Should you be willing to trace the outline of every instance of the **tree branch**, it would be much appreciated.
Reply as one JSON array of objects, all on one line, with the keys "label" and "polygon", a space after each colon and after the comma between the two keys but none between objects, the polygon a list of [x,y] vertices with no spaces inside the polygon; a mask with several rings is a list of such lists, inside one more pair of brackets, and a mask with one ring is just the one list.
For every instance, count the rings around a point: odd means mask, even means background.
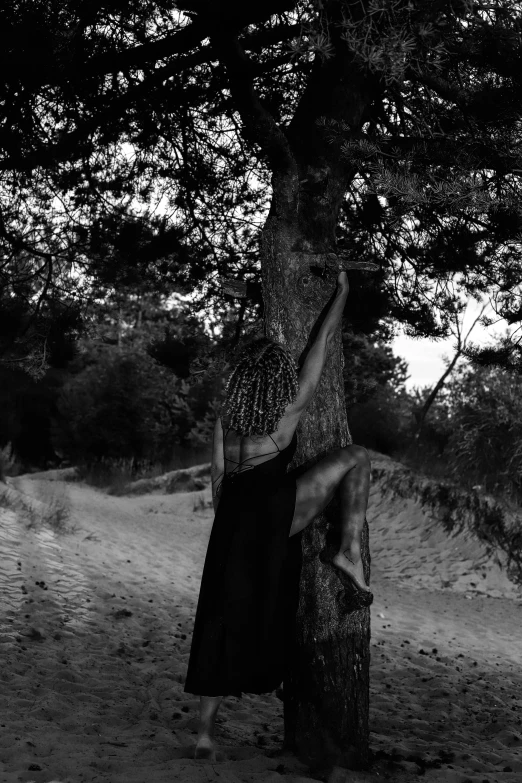
[{"label": "tree branch", "polygon": [[466,113],[469,97],[465,90],[461,89],[458,85],[431,73],[423,72],[421,73],[411,68],[406,71],[406,79],[423,85],[433,91],[440,97],[453,103],[460,108],[463,113]]},{"label": "tree branch", "polygon": [[242,43],[234,34],[220,29],[211,39],[213,47],[218,53],[220,60],[226,68],[231,93],[234,99],[244,125],[245,134],[251,142],[258,144],[267,158],[272,171],[295,170],[296,164],[286,136],[273,117],[262,104],[255,90],[253,79],[253,66],[246,53]]},{"label": "tree branch", "polygon": [[[11,56],[0,56],[0,63],[8,82],[27,82],[31,87],[56,86],[92,77],[102,76],[134,68],[144,67],[173,56],[185,54],[197,47],[209,36],[209,22],[205,19],[198,19],[177,32],[164,38],[124,50],[104,53],[88,59],[81,71],[49,63],[48,57],[43,61],[36,58],[28,58],[25,52],[18,58]],[[253,51],[258,51],[264,47],[288,40],[300,34],[302,25],[284,23],[244,36],[243,41],[244,48]],[[208,62],[216,56],[211,47],[203,47],[203,56],[199,63]],[[183,62],[197,61],[196,52],[192,57],[182,62],[178,72],[184,70]],[[172,63],[174,70],[177,63]],[[246,21],[245,26],[252,22]]]},{"label": "tree branch", "polygon": [[472,323],[465,336],[462,338],[463,320],[460,322],[457,315],[455,325],[456,329],[457,345],[455,353],[445,372],[444,372],[430,392],[420,412],[416,414],[417,422],[417,426],[414,438],[418,440],[426,417],[432,405],[440,391],[444,385],[446,380],[452,372],[460,357],[464,355],[467,348],[468,338],[485,311],[487,307],[487,303],[482,306],[479,313]]},{"label": "tree branch", "polygon": [[[371,105],[382,92],[379,82],[368,70],[358,66],[350,49],[343,37],[344,4],[333,0],[323,0],[319,5],[316,27],[328,31],[328,41],[334,53],[326,57],[319,52],[315,53],[312,68],[287,131],[288,137],[297,158],[320,167],[328,160],[331,171],[340,174],[344,168],[349,179],[354,172],[346,161],[341,162],[338,149],[326,141],[324,129],[317,122],[324,117],[348,125],[353,132],[359,131]],[[350,15],[355,18],[366,13],[367,2],[350,3]]]},{"label": "tree branch", "polygon": [[[520,168],[522,164],[520,156],[514,153],[508,155],[495,143],[487,144],[479,139],[464,141],[450,138],[446,135],[418,136],[395,136],[391,134],[381,139],[362,134],[351,134],[347,140],[352,144],[362,141],[369,142],[376,147],[375,157],[383,156],[398,160],[411,153],[415,153],[417,162],[422,162],[424,157],[427,164],[433,165],[439,161],[443,162],[449,158],[453,159],[458,166],[463,169],[474,169],[479,166],[490,169],[502,174],[515,174],[522,173]],[[426,155],[422,151],[422,147],[426,147]]]},{"label": "tree branch", "polygon": [[[54,144],[44,146],[20,157],[13,155],[0,161],[0,170],[10,170],[29,171],[40,166],[47,166],[61,160],[73,160],[82,156],[84,152],[79,146],[85,141],[110,118],[119,116],[141,95],[150,95],[151,91],[174,77],[193,67],[217,60],[220,55],[213,46],[204,46],[198,51],[179,58],[164,66],[156,69],[141,81],[116,98],[113,97],[108,105],[86,120],[73,131],[63,134],[59,141]],[[241,44],[253,51],[261,50],[263,47],[295,37],[300,31],[300,25],[292,25],[284,24],[246,36],[242,39]]]}]

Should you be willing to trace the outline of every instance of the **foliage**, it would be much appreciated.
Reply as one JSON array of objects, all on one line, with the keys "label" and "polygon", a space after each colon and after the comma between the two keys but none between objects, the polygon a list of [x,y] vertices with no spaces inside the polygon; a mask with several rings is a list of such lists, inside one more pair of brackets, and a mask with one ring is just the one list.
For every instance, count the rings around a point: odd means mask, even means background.
[{"label": "foliage", "polygon": [[61,426],[55,430],[55,441],[60,450],[65,453],[75,462],[84,459],[98,460],[104,456],[116,458],[134,455],[139,459],[163,457],[157,450],[161,443],[164,449],[172,445],[180,429],[173,429],[172,412],[186,418],[187,413],[182,394],[178,394],[170,377],[157,371],[152,360],[135,353],[127,352],[121,355],[108,352],[80,372],[63,387],[58,403]]},{"label": "foliage", "polygon": [[393,497],[397,496],[418,501],[434,519],[437,519],[448,533],[465,532],[472,532],[478,539],[483,541],[488,549],[497,548],[497,554],[501,555],[498,562],[505,571],[509,579],[518,584],[522,585],[522,535],[520,509],[509,508],[503,496],[495,498],[484,494],[479,487],[463,488],[458,475],[452,475],[436,478],[419,475],[418,466],[414,465],[411,471],[404,469],[404,465],[387,461],[375,464],[372,470],[372,478],[380,482],[381,489],[388,493]]},{"label": "foliage", "polygon": [[451,433],[445,453],[452,469],[458,475],[464,475],[472,482],[482,485],[491,492],[505,491],[520,502],[522,498],[522,377],[512,372],[489,367],[468,368],[462,371],[451,385]]},{"label": "foliage", "polygon": [[503,337],[496,341],[495,345],[485,346],[478,346],[471,343],[465,353],[466,357],[478,366],[493,368],[503,368],[511,371],[519,375],[522,375],[522,346],[520,343],[520,327],[518,327],[511,335],[507,334]]},{"label": "foliage", "polygon": [[70,343],[67,353],[53,354],[54,365],[37,380],[20,369],[0,369],[0,447],[10,443],[17,462],[8,471],[52,467],[63,461],[88,461],[115,453],[136,461],[160,458],[170,465],[173,448],[208,448],[211,438],[209,420],[213,402],[220,394],[221,381],[220,366],[213,354],[215,341],[192,314],[190,304],[178,297],[173,300],[155,293],[149,294],[139,287],[123,289],[92,307],[85,325],[87,336]]},{"label": "foliage", "polygon": [[[446,450],[452,429],[451,412],[449,401],[449,387],[445,386],[440,390],[430,406],[429,411],[419,431],[418,422],[426,403],[433,391],[433,387],[426,386],[407,391],[405,405],[409,414],[406,421],[399,447],[394,453],[396,457],[416,471],[429,475],[435,478],[451,478],[453,473],[449,466]],[[466,484],[465,476],[460,476],[461,481]]]},{"label": "foliage", "polygon": [[[420,433],[414,439],[416,419],[431,391],[429,387],[414,390],[405,395],[405,407],[409,412],[403,440],[397,439],[398,449],[392,453],[415,470],[425,472],[433,477],[450,479],[467,488],[475,486],[519,504],[522,502],[522,376],[510,370],[466,362],[459,367],[434,401]],[[399,403],[396,395],[392,400],[391,411]],[[378,429],[381,437],[382,424]]]},{"label": "foliage", "polygon": [[344,376],[345,396],[350,429],[354,442],[386,454],[395,454],[403,444],[411,415],[405,390],[405,383],[407,379],[407,363],[402,359],[394,355],[392,349],[381,338],[347,332],[343,334]]},{"label": "foliage", "polygon": [[[184,483],[179,474],[183,469],[204,463],[208,464],[210,448],[207,442],[203,448],[174,448],[167,465],[146,460],[137,461],[134,457],[117,459],[104,457],[94,462],[85,461],[78,466],[73,481],[80,480],[92,486],[102,488],[109,494],[118,495],[129,494],[129,485],[133,483],[132,494],[146,494],[158,488],[155,478],[161,477],[160,485],[162,490],[167,492],[176,491],[192,491],[196,482],[184,482],[185,490],[174,489],[177,480],[172,478],[171,470],[177,477],[180,486]],[[138,491],[134,482],[141,481],[142,485]],[[165,477],[170,477],[170,481],[164,481]],[[201,480],[197,479],[199,489]]]},{"label": "foliage", "polygon": [[7,475],[14,476],[18,474],[18,465],[12,444],[13,443],[8,442],[2,447],[0,447],[0,482],[4,482]]},{"label": "foliage", "polygon": [[405,392],[396,393],[389,385],[379,386],[375,387],[373,395],[365,402],[354,404],[348,411],[348,419],[351,433],[354,442],[367,448],[392,456],[399,454],[405,449],[411,427],[411,409],[409,405],[409,400]]},{"label": "foliage", "polygon": [[55,401],[59,390],[62,385],[66,371],[62,368],[51,368],[38,381],[18,368],[12,370],[0,368],[0,447],[10,443],[17,465],[17,472],[37,465],[44,466],[55,463],[58,459],[53,447],[51,437],[51,423],[55,410]]},{"label": "foliage", "polygon": [[205,427],[210,391],[208,384],[179,378],[168,369],[160,365],[146,354],[129,350],[121,352],[110,349],[98,356],[64,385],[57,402],[58,414],[53,433],[53,442],[58,449],[74,462],[132,458],[138,463],[149,461],[169,464],[175,446],[201,445],[209,435]]},{"label": "foliage", "polygon": [[98,323],[92,327],[92,336],[79,341],[77,357],[70,367],[72,376],[63,387],[57,404],[58,414],[54,431],[54,444],[74,462],[127,459],[134,458],[138,464],[147,461],[169,463],[174,446],[199,446],[208,434],[204,423],[218,389],[214,378],[203,371],[192,374],[196,358],[200,367],[211,348],[212,342],[183,302],[167,305],[162,296],[137,294],[121,291],[116,301],[107,300],[98,307],[96,318]]},{"label": "foliage", "polygon": [[350,332],[343,332],[344,379],[346,403],[348,408],[357,403],[366,402],[372,395],[377,387],[387,385],[391,391],[397,394],[401,393],[404,389],[408,374],[407,362],[393,354],[392,348],[380,339],[373,339],[369,336]]},{"label": "foliage", "polygon": [[[392,317],[406,324],[412,333],[442,337],[448,330],[447,312],[453,300],[448,282],[458,273],[464,293],[491,292],[497,312],[514,323],[520,320],[521,151],[519,125],[521,99],[519,5],[511,0],[431,3],[403,0],[305,0],[250,4],[172,3],[156,0],[98,4],[57,1],[9,0],[3,5],[2,52],[7,65],[0,81],[1,110],[0,239],[2,256],[0,305],[9,316],[3,355],[31,372],[43,372],[55,305],[85,318],[96,294],[139,280],[164,291],[197,289],[201,304],[223,311],[220,276],[259,279],[259,231],[269,211],[270,179],[288,173],[299,183],[299,231],[315,252],[334,249],[353,258],[375,260],[381,268],[366,300],[372,318]],[[248,300],[248,311],[259,313],[259,301]]]},{"label": "foliage", "polygon": [[[450,386],[441,388],[429,409],[429,413],[423,423],[422,429],[419,434],[417,426],[412,432],[412,436],[417,435],[419,439],[419,448],[429,451],[431,456],[442,457],[447,446],[452,429],[452,409],[453,396]],[[413,389],[410,393],[410,402],[413,418],[416,422],[432,392],[432,387],[426,386]]]}]

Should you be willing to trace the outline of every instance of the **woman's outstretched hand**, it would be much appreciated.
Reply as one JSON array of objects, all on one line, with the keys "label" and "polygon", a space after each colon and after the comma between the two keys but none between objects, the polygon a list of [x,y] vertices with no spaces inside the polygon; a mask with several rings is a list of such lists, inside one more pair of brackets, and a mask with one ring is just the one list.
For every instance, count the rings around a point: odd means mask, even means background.
[{"label": "woman's outstretched hand", "polygon": [[337,283],[338,291],[347,294],[349,290],[349,283],[347,273],[344,269],[339,274],[337,279]]}]

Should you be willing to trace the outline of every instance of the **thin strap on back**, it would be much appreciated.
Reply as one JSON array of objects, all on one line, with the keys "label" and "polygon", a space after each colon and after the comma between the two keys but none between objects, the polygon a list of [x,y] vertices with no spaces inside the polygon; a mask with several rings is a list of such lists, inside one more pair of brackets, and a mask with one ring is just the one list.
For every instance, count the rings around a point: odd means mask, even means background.
[{"label": "thin strap on back", "polygon": [[[279,452],[280,450],[276,443],[270,434],[269,435],[269,436],[276,447],[277,451]],[[273,453],[272,451],[271,453]]]},{"label": "thin strap on back", "polygon": [[[249,460],[280,453],[281,451],[274,440],[270,434],[269,436],[276,447],[277,451],[273,451],[267,452],[247,458],[240,462],[224,456],[226,461],[232,462],[237,466],[231,471],[225,471],[226,476],[239,473],[248,470],[252,469],[256,467],[256,465],[250,465],[246,464]],[[224,439],[224,443],[228,434],[231,428],[228,428]],[[243,470],[240,470],[242,466],[244,466]],[[262,462],[257,464],[263,464]]]}]

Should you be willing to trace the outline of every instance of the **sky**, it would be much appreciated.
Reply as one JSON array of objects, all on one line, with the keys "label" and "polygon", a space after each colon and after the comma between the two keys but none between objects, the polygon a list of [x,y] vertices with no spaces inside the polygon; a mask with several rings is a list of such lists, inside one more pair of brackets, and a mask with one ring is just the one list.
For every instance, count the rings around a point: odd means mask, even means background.
[{"label": "sky", "polygon": [[445,370],[443,356],[450,356],[453,352],[452,348],[454,341],[450,340],[436,341],[425,339],[414,339],[400,334],[392,343],[393,353],[407,361],[409,370],[409,377],[406,383],[406,388],[410,390],[415,387],[433,386]]},{"label": "sky", "polygon": [[[436,341],[428,339],[414,339],[402,334],[394,339],[392,343],[394,354],[403,358],[408,362],[410,376],[406,383],[406,387],[409,391],[415,387],[433,386],[446,369],[444,357],[450,358],[454,355],[456,340],[452,338]],[[481,345],[486,345],[492,343],[495,337],[505,334],[508,326],[504,319],[487,329],[479,324],[477,324],[470,336],[470,342]],[[480,307],[476,302],[470,301],[464,320],[464,334],[478,314]]]}]

